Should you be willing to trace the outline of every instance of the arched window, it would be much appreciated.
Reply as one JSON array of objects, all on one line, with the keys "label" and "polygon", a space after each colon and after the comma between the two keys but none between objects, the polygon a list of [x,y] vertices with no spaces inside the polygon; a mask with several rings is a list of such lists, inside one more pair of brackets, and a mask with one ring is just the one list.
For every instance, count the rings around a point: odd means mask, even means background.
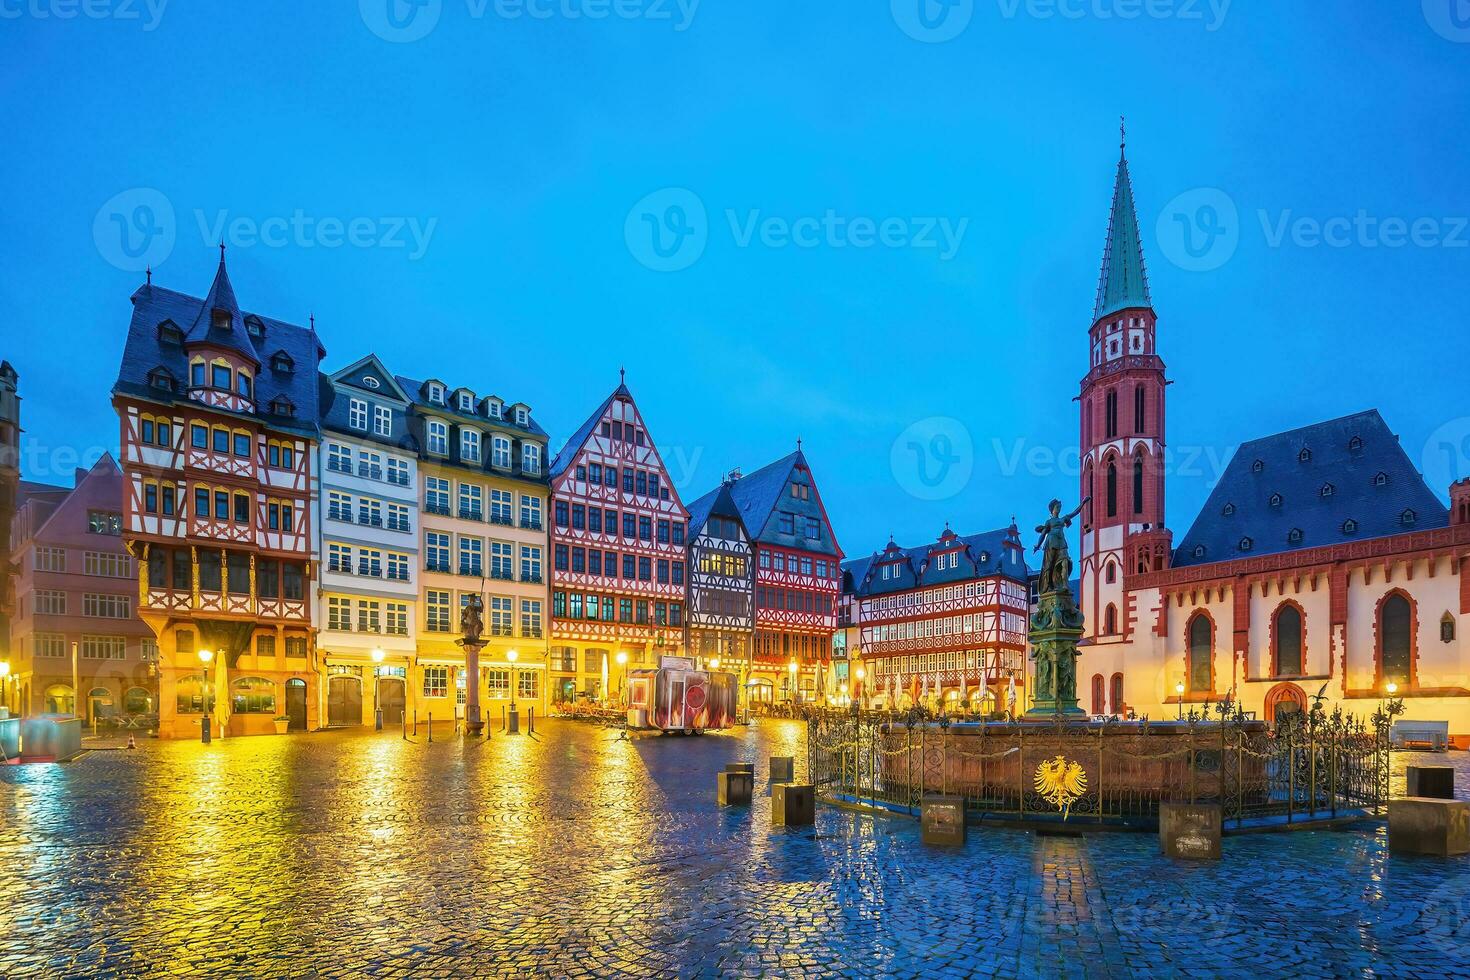
[{"label": "arched window", "polygon": [[1110,460],[1107,467],[1106,480],[1106,508],[1107,516],[1112,517],[1117,515],[1117,468],[1116,461]]},{"label": "arched window", "polygon": [[1118,422],[1118,406],[1117,391],[1114,389],[1107,392],[1105,400],[1105,408],[1106,414],[1105,427],[1106,437],[1112,438],[1117,436]]},{"label": "arched window", "polygon": [[1135,387],[1134,408],[1134,432],[1140,434],[1144,432],[1145,404],[1145,390],[1142,384]]},{"label": "arched window", "polygon": [[66,685],[50,685],[45,689],[44,696],[45,712],[53,714],[75,714],[75,696],[72,688]]},{"label": "arched window", "polygon": [[1115,583],[1117,578],[1117,566],[1114,561],[1109,560],[1105,568],[1105,579],[1106,583],[1111,584]]},{"label": "arched window", "polygon": [[1102,674],[1095,674],[1091,680],[1092,703],[1091,714],[1096,715],[1106,714],[1105,693],[1105,680]]},{"label": "arched window", "polygon": [[1196,612],[1190,621],[1187,630],[1188,652],[1188,684],[1190,692],[1207,693],[1213,691],[1213,654],[1214,624],[1204,612]]},{"label": "arched window", "polygon": [[146,714],[152,711],[152,698],[146,689],[139,687],[132,687],[127,690],[124,699],[124,710],[129,714]]},{"label": "arched window", "polygon": [[260,677],[242,677],[231,682],[231,711],[237,714],[275,714],[275,685],[270,681]]},{"label": "arched window", "polygon": [[1140,453],[1134,456],[1132,473],[1133,479],[1132,493],[1133,501],[1133,511],[1135,515],[1142,514],[1144,507],[1144,481],[1143,477],[1144,471],[1143,457]]},{"label": "arched window", "polygon": [[1095,492],[1093,467],[1090,458],[1084,469],[1083,484],[1083,495],[1086,500],[1083,517],[1085,525],[1089,525],[1093,522],[1094,516],[1092,497]]},{"label": "arched window", "polygon": [[1413,608],[1408,598],[1401,592],[1394,592],[1385,597],[1380,603],[1378,617],[1379,671],[1382,682],[1395,682],[1401,690],[1411,685],[1414,632]]},{"label": "arched window", "polygon": [[1304,674],[1304,624],[1301,611],[1295,604],[1287,603],[1279,607],[1275,614],[1272,628],[1273,642],[1273,676],[1299,676]]},{"label": "arched window", "polygon": [[1110,709],[1113,714],[1122,715],[1125,709],[1123,693],[1124,687],[1122,673],[1114,673],[1111,678],[1110,685]]},{"label": "arched window", "polygon": [[1117,611],[1116,606],[1112,604],[1108,604],[1105,611],[1105,633],[1108,635],[1116,635],[1118,632]]},{"label": "arched window", "polygon": [[1441,623],[1441,640],[1445,643],[1449,643],[1455,641],[1456,631],[1456,626],[1454,617],[1447,611],[1442,618]]},{"label": "arched window", "polygon": [[184,676],[176,683],[176,711],[182,714],[199,714],[207,711],[212,712],[214,707],[214,693],[211,687],[206,689],[203,673]]}]

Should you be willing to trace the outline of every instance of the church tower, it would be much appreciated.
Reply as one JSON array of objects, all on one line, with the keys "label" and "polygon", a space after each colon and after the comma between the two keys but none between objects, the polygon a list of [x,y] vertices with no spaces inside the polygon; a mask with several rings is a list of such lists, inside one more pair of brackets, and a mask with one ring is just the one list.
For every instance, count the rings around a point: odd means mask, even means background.
[{"label": "church tower", "polygon": [[1156,347],[1156,315],[1151,302],[1125,147],[1121,146],[1097,296],[1089,336],[1089,371],[1080,384],[1082,496],[1092,498],[1083,508],[1078,570],[1081,605],[1086,617],[1088,643],[1123,642],[1138,628],[1125,602],[1125,578],[1168,567],[1172,534],[1164,528],[1165,372]]}]

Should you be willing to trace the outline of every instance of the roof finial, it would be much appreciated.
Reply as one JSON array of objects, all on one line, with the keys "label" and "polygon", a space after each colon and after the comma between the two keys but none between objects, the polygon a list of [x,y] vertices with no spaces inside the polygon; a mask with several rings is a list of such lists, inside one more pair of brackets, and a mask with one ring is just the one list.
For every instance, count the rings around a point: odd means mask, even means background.
[{"label": "roof finial", "polygon": [[146,281],[146,285],[151,286],[151,264],[145,268]]},{"label": "roof finial", "polygon": [[309,321],[311,329],[314,331],[315,325],[314,311],[309,313]]},{"label": "roof finial", "polygon": [[1126,157],[1126,117],[1120,114],[1120,157]]},{"label": "roof finial", "polygon": [[800,452],[802,448],[802,440],[799,436],[796,441],[796,447],[798,452]]},{"label": "roof finial", "polygon": [[219,243],[220,255],[220,259],[222,265],[225,259],[225,251],[226,247],[222,238]]},{"label": "roof finial", "polygon": [[619,367],[620,374],[620,384],[625,383],[625,378],[626,374],[625,367],[621,366]]}]

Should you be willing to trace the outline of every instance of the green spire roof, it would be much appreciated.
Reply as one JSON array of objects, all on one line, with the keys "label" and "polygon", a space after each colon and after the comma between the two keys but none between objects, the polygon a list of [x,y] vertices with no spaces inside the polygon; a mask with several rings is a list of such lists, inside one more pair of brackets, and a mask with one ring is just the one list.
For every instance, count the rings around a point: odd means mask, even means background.
[{"label": "green spire roof", "polygon": [[1119,310],[1131,307],[1152,307],[1126,155],[1120,155],[1094,314],[1095,321]]}]

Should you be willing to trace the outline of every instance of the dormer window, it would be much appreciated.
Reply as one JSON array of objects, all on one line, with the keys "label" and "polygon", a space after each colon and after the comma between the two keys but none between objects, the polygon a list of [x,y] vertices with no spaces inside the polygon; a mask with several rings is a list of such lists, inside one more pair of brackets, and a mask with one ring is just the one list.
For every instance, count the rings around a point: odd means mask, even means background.
[{"label": "dormer window", "polygon": [[229,391],[232,387],[232,371],[228,364],[215,363],[211,365],[211,387]]},{"label": "dormer window", "polygon": [[1385,472],[1378,472],[1374,478],[1374,486],[1379,487],[1386,486],[1389,482],[1389,478]]},{"label": "dormer window", "polygon": [[490,418],[499,419],[502,417],[502,403],[492,399],[486,401],[487,409],[487,413]]},{"label": "dormer window", "polygon": [[248,399],[253,397],[253,388],[251,376],[246,372],[243,370],[236,372],[236,390],[238,394]]},{"label": "dormer window", "polygon": [[1265,465],[1263,460],[1257,459],[1252,463],[1252,471],[1255,473],[1263,472]]},{"label": "dormer window", "polygon": [[206,371],[205,363],[201,360],[191,362],[190,369],[190,383],[191,387],[202,387],[205,385]]},{"label": "dormer window", "polygon": [[520,426],[527,426],[529,417],[527,408],[516,408],[515,417],[516,424]]},{"label": "dormer window", "polygon": [[285,374],[291,374],[294,370],[294,360],[283,350],[277,352],[272,356],[271,363],[271,367],[272,371]]},{"label": "dormer window", "polygon": [[171,372],[161,366],[152,370],[148,376],[150,386],[156,389],[167,391],[175,391],[175,378]]},{"label": "dormer window", "polygon": [[1247,552],[1251,550],[1253,546],[1253,540],[1249,537],[1243,537],[1238,543],[1238,551]]},{"label": "dormer window", "polygon": [[1311,461],[1312,455],[1310,449],[1304,447],[1300,452],[1298,457],[1300,462],[1306,463]]},{"label": "dormer window", "polygon": [[161,322],[158,326],[158,338],[160,342],[173,345],[182,345],[184,339],[182,330],[171,319]]},{"label": "dormer window", "polygon": [[1327,498],[1333,496],[1335,493],[1335,487],[1330,483],[1325,483],[1320,490],[1320,497]]},{"label": "dormer window", "polygon": [[444,404],[445,391],[442,385],[436,384],[431,384],[428,388],[428,398],[431,403],[436,404]]},{"label": "dormer window", "polygon": [[1206,549],[1204,545],[1201,544],[1196,546],[1193,550],[1193,557],[1196,559],[1203,559],[1206,553]]},{"label": "dormer window", "polygon": [[1355,534],[1358,530],[1358,523],[1352,519],[1348,519],[1342,523],[1342,530],[1344,534]]},{"label": "dormer window", "polygon": [[1294,528],[1289,531],[1287,538],[1289,544],[1298,544],[1302,542],[1304,536],[1303,531],[1299,528]]},{"label": "dormer window", "polygon": [[211,315],[211,324],[213,329],[219,331],[228,331],[231,323],[231,315],[229,311],[225,309],[214,309]]},{"label": "dormer window", "polygon": [[1363,447],[1363,441],[1360,437],[1355,435],[1349,440],[1348,447],[1349,451],[1355,452],[1360,451]]},{"label": "dormer window", "polygon": [[1400,516],[1400,521],[1402,525],[1408,527],[1414,525],[1417,519],[1416,512],[1412,509],[1406,509]]},{"label": "dormer window", "polygon": [[1222,515],[1228,517],[1234,515],[1236,510],[1234,503],[1227,503],[1222,510]]},{"label": "dormer window", "polygon": [[1280,493],[1273,493],[1269,499],[1270,506],[1274,508],[1278,508],[1282,506],[1283,498]]},{"label": "dormer window", "polygon": [[263,338],[265,331],[264,325],[260,318],[254,315],[250,315],[245,318],[244,323],[248,334],[253,338]]},{"label": "dormer window", "polygon": [[989,551],[982,551],[980,555],[980,562],[982,565],[990,563],[991,558]]},{"label": "dormer window", "polygon": [[296,409],[294,404],[288,397],[281,395],[272,400],[269,405],[269,412],[274,415],[290,417],[296,415]]},{"label": "dormer window", "polygon": [[472,393],[465,391],[458,392],[458,409],[463,412],[473,414],[474,410],[474,401]]}]

